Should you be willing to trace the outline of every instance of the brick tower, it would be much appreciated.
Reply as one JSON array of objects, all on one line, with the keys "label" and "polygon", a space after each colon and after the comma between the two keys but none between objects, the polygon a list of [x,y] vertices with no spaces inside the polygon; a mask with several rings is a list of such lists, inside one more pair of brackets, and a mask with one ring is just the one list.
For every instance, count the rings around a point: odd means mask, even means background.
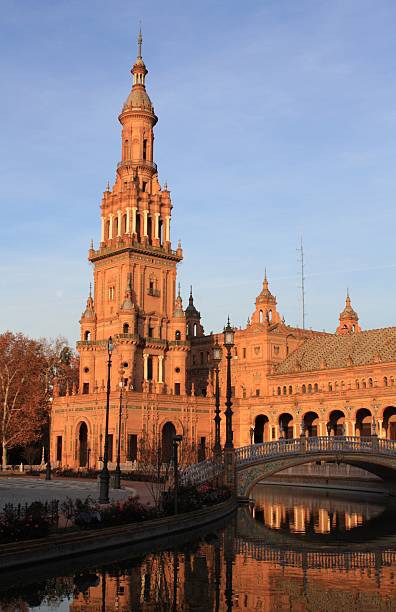
[{"label": "brick tower", "polygon": [[81,341],[78,346],[81,358],[80,389],[85,395],[104,388],[106,381],[107,340],[111,335],[115,343],[112,373],[112,389],[119,380],[119,371],[123,370],[124,385],[133,391],[152,390],[158,393],[170,391],[177,394],[184,393],[186,361],[186,325],[180,297],[176,298],[176,267],[183,257],[180,245],[175,252],[171,247],[170,229],[172,205],[170,194],[166,185],[161,189],[154,160],[154,129],[157,119],[145,86],[147,69],[142,58],[142,36],[139,32],[137,59],[131,71],[133,78],[132,88],[119,116],[122,127],[121,161],[117,165],[115,182],[112,188],[108,185],[101,202],[101,241],[97,250],[91,247],[88,260],[94,265],[94,299],[91,294],[81,321]]}]

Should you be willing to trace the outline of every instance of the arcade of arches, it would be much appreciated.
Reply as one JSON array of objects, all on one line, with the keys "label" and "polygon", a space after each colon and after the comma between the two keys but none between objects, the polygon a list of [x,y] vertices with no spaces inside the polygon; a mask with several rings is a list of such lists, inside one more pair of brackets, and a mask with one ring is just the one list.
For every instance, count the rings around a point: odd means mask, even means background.
[{"label": "arcade of arches", "polygon": [[[113,339],[109,416],[109,453],[120,439],[121,463],[127,468],[140,459],[140,449],[145,445],[161,447],[163,456],[169,457],[174,431],[183,436],[182,446],[196,449],[195,460],[209,456],[214,446],[215,370],[213,347],[217,342],[223,349],[219,370],[220,390],[222,406],[221,443],[225,442],[224,400],[226,389],[226,353],[221,332],[206,334],[191,288],[186,309],[177,285],[177,266],[183,259],[181,243],[175,248],[171,241],[172,201],[167,184],[160,184],[154,153],[154,128],[158,120],[146,88],[147,69],[143,59],[140,39],[137,59],[132,69],[133,81],[129,95],[121,110],[121,159],[116,166],[115,183],[104,190],[98,217],[98,244],[89,248],[89,260],[93,266],[94,292],[90,292],[80,320],[80,340],[77,344],[80,360],[79,388],[70,389],[62,398],[55,381],[51,418],[51,460],[52,464],[79,468],[100,467],[103,454],[109,336]],[[348,293],[334,333],[299,328],[287,324],[281,314],[266,274],[246,326],[235,329],[235,345],[232,349],[233,439],[236,447],[285,437],[337,435],[369,435],[374,429],[380,437],[396,439],[396,327],[363,330]],[[120,383],[122,394],[122,416],[119,428]]]}]

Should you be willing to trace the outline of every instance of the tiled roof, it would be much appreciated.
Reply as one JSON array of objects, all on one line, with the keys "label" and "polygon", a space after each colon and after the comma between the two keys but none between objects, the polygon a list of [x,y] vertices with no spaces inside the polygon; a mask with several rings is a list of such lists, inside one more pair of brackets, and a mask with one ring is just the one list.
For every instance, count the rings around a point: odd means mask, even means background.
[{"label": "tiled roof", "polygon": [[329,335],[317,337],[308,340],[289,356],[277,368],[274,374],[282,374],[306,371],[341,368],[356,365],[364,365],[379,362],[387,362],[396,361],[396,326],[359,332],[349,335]]}]

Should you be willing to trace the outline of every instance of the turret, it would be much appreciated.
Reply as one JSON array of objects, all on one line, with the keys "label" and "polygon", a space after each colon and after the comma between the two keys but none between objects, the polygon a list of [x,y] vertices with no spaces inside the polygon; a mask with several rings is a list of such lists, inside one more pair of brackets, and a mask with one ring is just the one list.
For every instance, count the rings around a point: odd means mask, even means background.
[{"label": "turret", "polygon": [[337,335],[357,333],[356,332],[361,332],[361,328],[358,323],[359,319],[358,315],[351,305],[351,299],[350,301],[349,291],[347,291],[345,306],[344,310],[340,313],[339,318],[339,325],[336,331]]},{"label": "turret", "polygon": [[272,295],[269,289],[269,285],[265,269],[263,287],[255,302],[256,306],[255,312],[251,315],[251,324],[255,323],[259,323],[267,326],[280,323],[281,319],[276,307],[277,304],[276,297]]},{"label": "turret", "polygon": [[195,308],[194,301],[192,291],[192,286],[190,286],[189,304],[185,311],[186,322],[187,328],[187,337],[190,339],[194,337],[199,337],[204,335],[204,330],[201,324],[201,316],[199,311]]}]

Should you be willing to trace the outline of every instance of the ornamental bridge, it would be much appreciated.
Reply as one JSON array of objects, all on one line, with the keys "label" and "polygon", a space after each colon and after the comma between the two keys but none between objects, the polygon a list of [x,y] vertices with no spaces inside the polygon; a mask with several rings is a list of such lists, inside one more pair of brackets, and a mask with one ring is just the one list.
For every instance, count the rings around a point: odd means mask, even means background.
[{"label": "ornamental bridge", "polygon": [[[384,439],[374,435],[366,437],[348,436],[301,437],[293,439],[282,439],[275,441],[260,443],[234,449],[224,449],[224,462],[230,464],[230,455],[232,455],[233,472],[235,476],[235,489],[239,498],[248,498],[254,486],[260,481],[279,472],[288,468],[310,462],[321,461],[344,463],[364,469],[380,477],[387,483],[390,493],[396,495],[396,440]],[[186,468],[181,476],[181,483],[198,484],[212,479],[221,475],[223,471],[223,463],[219,461],[207,460]]]}]

